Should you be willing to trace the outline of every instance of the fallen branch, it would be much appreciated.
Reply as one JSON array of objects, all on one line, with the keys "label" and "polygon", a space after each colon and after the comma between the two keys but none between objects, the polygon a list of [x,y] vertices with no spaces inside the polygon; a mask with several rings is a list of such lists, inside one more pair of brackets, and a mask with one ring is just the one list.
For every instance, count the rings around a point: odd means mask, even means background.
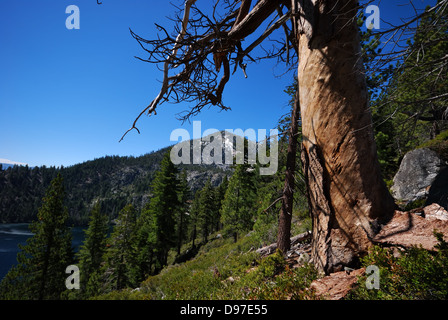
[{"label": "fallen branch", "polygon": [[[256,252],[262,256],[262,257],[267,256],[275,252],[277,248],[277,243],[274,243],[267,246],[257,249]],[[302,242],[311,238],[311,233],[312,232],[309,231],[302,233],[293,237],[291,237],[291,247],[292,247],[297,244],[297,243]]]}]

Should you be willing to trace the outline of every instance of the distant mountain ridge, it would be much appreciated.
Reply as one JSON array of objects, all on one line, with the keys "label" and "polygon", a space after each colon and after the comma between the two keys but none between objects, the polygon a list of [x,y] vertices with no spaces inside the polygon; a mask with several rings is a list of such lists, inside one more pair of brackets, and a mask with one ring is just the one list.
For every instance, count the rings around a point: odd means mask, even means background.
[{"label": "distant mountain ridge", "polygon": [[21,166],[27,166],[27,164],[9,160],[10,159],[0,159],[0,165],[2,166],[2,170],[5,170],[16,165]]},{"label": "distant mountain ridge", "polygon": [[[50,181],[60,172],[64,178],[66,194],[66,204],[69,210],[70,222],[76,225],[85,225],[88,221],[88,214],[94,203],[98,201],[102,204],[102,210],[113,218],[124,205],[131,203],[138,208],[142,208],[149,200],[151,196],[150,185],[160,165],[163,156],[172,146],[137,157],[121,156],[107,156],[68,167],[57,168],[44,166],[31,168],[24,166],[14,166],[3,169],[0,173],[0,223],[30,222],[36,218],[37,211]],[[214,186],[219,185],[224,177],[232,174],[231,166],[227,164],[204,164],[179,164],[178,169],[186,171],[189,185],[193,192],[203,187],[209,178]],[[214,141],[205,136],[201,144],[202,149]],[[193,147],[193,140],[183,141]],[[226,133],[228,138],[236,139],[236,136]],[[230,151],[233,156],[237,153],[236,149]]]}]

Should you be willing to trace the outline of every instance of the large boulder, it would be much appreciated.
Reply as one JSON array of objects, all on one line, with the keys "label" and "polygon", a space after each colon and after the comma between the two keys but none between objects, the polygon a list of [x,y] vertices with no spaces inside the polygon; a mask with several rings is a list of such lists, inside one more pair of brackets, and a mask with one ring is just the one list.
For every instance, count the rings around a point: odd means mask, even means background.
[{"label": "large boulder", "polygon": [[404,156],[399,169],[393,180],[394,183],[391,189],[393,195],[395,199],[407,202],[411,202],[421,199],[427,199],[426,204],[437,203],[448,209],[448,167],[446,162],[434,151],[428,148],[421,148],[409,152]]},{"label": "large boulder", "polygon": [[446,209],[448,209],[448,166],[442,169],[437,176],[431,185],[428,196],[427,197],[426,204],[436,203],[440,205]]}]

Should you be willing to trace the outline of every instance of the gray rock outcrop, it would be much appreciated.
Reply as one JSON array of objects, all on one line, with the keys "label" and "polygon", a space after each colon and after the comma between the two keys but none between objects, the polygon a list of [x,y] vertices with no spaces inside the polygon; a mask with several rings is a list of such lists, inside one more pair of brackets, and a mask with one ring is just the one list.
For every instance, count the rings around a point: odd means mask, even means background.
[{"label": "gray rock outcrop", "polygon": [[448,167],[446,162],[433,150],[426,148],[421,148],[409,152],[404,156],[399,169],[393,180],[394,183],[391,189],[393,195],[395,199],[409,202],[424,198],[427,198],[427,204],[434,203],[438,203],[446,208],[448,203]]}]

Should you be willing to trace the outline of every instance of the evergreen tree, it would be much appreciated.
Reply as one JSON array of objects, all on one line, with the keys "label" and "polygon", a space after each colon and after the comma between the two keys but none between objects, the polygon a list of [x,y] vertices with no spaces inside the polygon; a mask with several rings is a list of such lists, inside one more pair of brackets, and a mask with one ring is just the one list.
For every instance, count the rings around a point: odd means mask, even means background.
[{"label": "evergreen tree", "polygon": [[106,291],[113,290],[120,290],[127,287],[132,287],[136,284],[133,281],[133,273],[135,269],[135,253],[136,231],[136,225],[137,213],[135,209],[132,205],[127,205],[120,211],[109,242],[107,251],[105,255],[105,263],[103,276],[106,284]]},{"label": "evergreen tree", "polygon": [[[180,184],[177,177],[178,171],[174,164],[171,162],[170,153],[168,150],[165,154],[162,160],[160,169],[156,174],[151,187],[152,193],[152,197],[146,211],[142,212],[145,223],[142,227],[146,230],[141,231],[148,236],[146,245],[151,245],[154,249],[151,256],[154,256],[154,273],[160,271],[162,267],[166,265],[169,250],[176,244],[175,228],[176,216],[180,207],[179,194]],[[144,238],[138,247],[145,246]],[[144,261],[139,262],[144,264]]]},{"label": "evergreen tree", "polygon": [[189,217],[185,214],[188,209],[188,202],[190,195],[190,190],[188,186],[187,175],[185,169],[180,176],[178,197],[179,201],[179,205],[177,227],[177,254],[180,255],[182,243],[185,238],[186,234],[186,227],[188,224],[187,218]]},{"label": "evergreen tree", "polygon": [[227,176],[224,176],[223,180],[220,185],[216,188],[215,189],[215,214],[213,223],[216,231],[218,231],[222,228],[221,223],[221,210],[226,191],[227,191],[228,185],[228,180]]},{"label": "evergreen tree", "polygon": [[60,299],[62,293],[66,290],[65,283],[67,276],[65,272],[66,268],[73,263],[73,253],[71,245],[71,233],[66,224],[68,217],[68,211],[64,204],[63,177],[59,174],[50,184],[37,215],[38,220],[30,224],[30,230],[34,235],[28,239],[26,245],[19,245],[21,250],[17,255],[18,265],[12,268],[0,285],[0,297],[8,299],[52,299]]},{"label": "evergreen tree", "polygon": [[96,203],[92,210],[91,210],[88,228],[85,232],[85,239],[78,253],[80,272],[81,296],[88,297],[96,295],[100,293],[100,274],[101,264],[103,261],[103,257],[106,251],[106,247],[108,230],[108,216],[102,213],[100,203]]},{"label": "evergreen tree", "polygon": [[361,54],[366,74],[366,82],[370,100],[373,101],[377,100],[381,92],[381,88],[387,83],[394,70],[392,63],[384,67],[379,63],[380,55],[382,51],[381,47],[381,37],[379,34],[368,28],[364,30],[363,28],[366,24],[366,20],[367,18],[363,10],[360,10],[357,22],[360,36],[361,48]]},{"label": "evergreen tree", "polygon": [[438,10],[434,10],[430,13],[422,17],[413,39],[408,41],[408,50],[409,54],[398,68],[390,89],[392,93],[392,105],[410,120],[407,126],[403,125],[398,130],[404,130],[410,133],[405,141],[412,146],[423,141],[415,133],[422,135],[426,139],[431,139],[448,127],[448,101],[447,97],[448,83],[448,66],[446,62],[446,55],[448,51],[448,26],[446,22],[448,18],[448,8],[445,4]]},{"label": "evergreen tree", "polygon": [[388,85],[374,104],[373,115],[376,124],[375,133],[379,158],[383,171],[388,179],[392,179],[398,168],[401,157],[407,152],[415,148],[427,140],[435,137],[439,132],[448,129],[448,105],[446,95],[448,88],[448,66],[446,62],[446,52],[448,52],[448,42],[446,36],[448,32],[448,10],[447,6],[442,6],[437,10],[433,10],[422,17],[412,39],[408,39],[404,59],[396,66]]},{"label": "evergreen tree", "polygon": [[197,236],[197,229],[199,220],[200,210],[200,190],[197,190],[195,194],[191,205],[190,212],[190,223],[191,229],[190,233],[192,244],[192,249],[193,251],[196,247],[195,248],[195,243]]},{"label": "evergreen tree", "polygon": [[202,233],[204,243],[208,241],[208,236],[211,232],[213,228],[214,222],[216,219],[218,209],[216,205],[216,201],[214,189],[212,188],[210,178],[200,192],[199,199],[199,211],[198,220]]},{"label": "evergreen tree", "polygon": [[229,234],[234,236],[235,243],[240,232],[251,230],[253,223],[253,219],[256,196],[256,182],[254,170],[247,164],[238,164],[229,182],[222,205],[221,214],[221,219],[224,230]]},{"label": "evergreen tree", "polygon": [[150,210],[149,203],[143,209],[137,223],[138,227],[136,243],[136,257],[137,261],[134,275],[139,283],[155,272],[154,267],[156,260],[155,254],[156,244],[156,234],[154,216]]}]

